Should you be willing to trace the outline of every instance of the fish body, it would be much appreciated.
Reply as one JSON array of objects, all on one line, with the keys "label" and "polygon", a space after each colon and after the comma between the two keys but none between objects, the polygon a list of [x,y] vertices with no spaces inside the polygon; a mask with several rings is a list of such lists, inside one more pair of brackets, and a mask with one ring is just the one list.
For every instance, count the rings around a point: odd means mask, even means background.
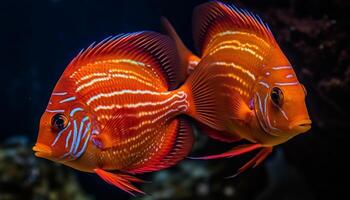
[{"label": "fish body", "polygon": [[[277,46],[272,47],[255,36],[237,32],[227,32],[214,38],[210,44],[197,68],[205,68],[206,72],[211,75],[208,79],[208,83],[216,92],[215,100],[216,104],[216,113],[220,113],[220,123],[213,124],[213,128],[218,128],[227,132],[235,134],[254,143],[259,143],[268,146],[273,146],[284,142],[300,132],[292,130],[289,128],[290,118],[294,120],[309,121],[308,116],[301,114],[299,119],[298,111],[287,106],[283,107],[278,107],[271,101],[270,91],[273,87],[277,87],[283,90],[284,97],[291,97],[291,99],[284,99],[284,101],[297,107],[305,108],[304,98],[305,94],[302,86],[297,79],[294,71],[289,62]],[[271,54],[275,56],[269,62]]]},{"label": "fish body", "polygon": [[55,86],[48,105],[41,119],[38,139],[34,149],[37,156],[46,158],[66,165],[82,171],[97,173],[104,180],[130,193],[136,192],[144,193],[130,183],[142,181],[129,175],[139,173],[155,171],[172,166],[184,158],[190,152],[193,141],[193,133],[188,121],[179,115],[189,112],[189,102],[186,92],[180,88],[175,89],[183,79],[177,64],[176,53],[169,38],[153,32],[139,32],[108,39],[81,52],[68,66]]},{"label": "fish body", "polygon": [[241,168],[239,172],[262,162],[271,151],[273,146],[283,143],[292,137],[309,129],[311,124],[304,101],[306,93],[303,86],[299,83],[289,61],[281,51],[268,28],[258,17],[246,11],[217,2],[212,2],[199,6],[194,13],[195,24],[194,33],[197,47],[202,52],[200,57],[193,54],[181,43],[174,30],[168,27],[174,41],[163,35],[151,32],[144,32],[121,35],[115,38],[109,38],[80,52],[68,66],[54,88],[49,104],[40,121],[39,135],[36,144],[33,148],[37,156],[65,164],[78,170],[96,173],[105,181],[131,194],[144,192],[133,186],[132,182],[143,182],[133,174],[160,170],[175,165],[189,154],[193,143],[193,133],[187,115],[198,121],[204,130],[213,138],[228,142],[247,140],[250,144],[240,145],[225,153],[199,158],[206,159],[232,157],[257,149],[261,149],[256,156]]},{"label": "fish body", "polygon": [[[189,84],[193,93],[196,109],[204,112],[197,114],[203,131],[213,138],[227,142],[234,142],[245,139],[249,144],[238,146],[227,152],[217,155],[199,157],[203,159],[211,159],[236,156],[260,148],[261,150],[255,157],[239,170],[239,172],[259,163],[272,151],[272,147],[285,142],[293,137],[310,129],[311,123],[305,103],[306,90],[303,85],[299,82],[291,64],[280,48],[268,26],[256,15],[246,10],[217,1],[213,1],[199,6],[194,10],[193,19],[193,33],[196,46],[200,53],[196,60],[198,64],[193,66],[188,78]],[[168,33],[177,43],[178,50],[185,47],[169,23],[164,23]],[[187,52],[182,58],[193,58],[181,62],[190,64],[196,55]],[[206,91],[204,96],[202,91]]]},{"label": "fish body", "polygon": [[[73,121],[72,126],[65,131],[68,132],[77,133],[76,140],[74,140],[74,134],[68,139],[59,141],[54,145],[69,147],[74,143],[73,151],[63,156],[63,158],[78,157],[84,141],[89,141],[90,136],[92,138],[91,142],[86,144],[86,149],[92,144],[97,147],[88,151],[95,154],[97,164],[105,169],[114,169],[123,170],[135,168],[140,165],[145,158],[151,159],[153,155],[157,151],[145,151],[143,155],[139,154],[135,156],[139,151],[153,146],[152,148],[159,147],[160,150],[163,145],[170,145],[160,141],[166,131],[165,127],[178,115],[187,109],[186,96],[183,92],[168,92],[167,89],[156,74],[147,68],[139,67],[147,64],[131,62],[127,59],[116,58],[110,61],[105,61],[102,68],[99,63],[94,63],[83,67],[76,73],[69,76],[69,80],[75,83],[75,90],[64,95],[56,96],[55,94],[63,93],[68,90],[59,87],[55,88],[48,107],[47,111],[56,110],[68,103],[66,100],[73,97],[77,100],[68,101],[73,104],[76,101],[83,102],[81,106],[77,105],[67,109],[67,112],[60,112],[73,118],[82,114],[82,120]],[[118,124],[109,124],[112,122]],[[94,170],[91,167],[89,171]]]}]

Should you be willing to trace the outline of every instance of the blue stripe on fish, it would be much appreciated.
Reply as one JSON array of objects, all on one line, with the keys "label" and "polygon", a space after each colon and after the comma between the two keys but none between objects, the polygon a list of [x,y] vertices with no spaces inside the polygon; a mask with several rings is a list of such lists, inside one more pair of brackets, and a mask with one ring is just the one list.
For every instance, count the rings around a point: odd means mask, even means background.
[{"label": "blue stripe on fish", "polygon": [[59,132],[56,137],[54,141],[51,146],[54,146],[58,141],[58,140],[61,136],[64,131],[68,129],[66,128],[69,128],[70,124],[70,121],[67,126],[68,127],[66,127]]},{"label": "blue stripe on fish", "polygon": [[72,130],[71,129],[66,139],[66,141],[65,148],[69,148],[68,147],[69,140],[72,134]]},{"label": "blue stripe on fish", "polygon": [[77,124],[75,119],[73,123],[74,124],[73,139],[71,145],[70,151],[66,153],[63,157],[67,156],[71,154],[75,145],[77,136]]},{"label": "blue stripe on fish", "polygon": [[70,116],[73,117],[75,113],[79,111],[83,111],[83,109],[79,107],[78,108],[74,108],[70,113]]},{"label": "blue stripe on fish", "polygon": [[82,137],[83,139],[86,135],[89,129],[90,129],[91,123],[88,123],[85,130],[83,135]]},{"label": "blue stripe on fish", "polygon": [[71,97],[64,99],[60,101],[59,102],[59,103],[63,103],[75,100],[77,98],[74,96],[72,97]]},{"label": "blue stripe on fish", "polygon": [[91,134],[89,135],[87,136],[89,137],[86,137],[84,144],[82,148],[76,155],[77,158],[79,158],[86,150],[88,142],[90,138]]},{"label": "blue stripe on fish", "polygon": [[84,126],[84,122],[83,120],[80,124],[79,131],[77,137],[77,141],[75,147],[73,151],[73,154],[77,154],[76,153],[80,144],[80,141],[82,137],[82,130]]}]

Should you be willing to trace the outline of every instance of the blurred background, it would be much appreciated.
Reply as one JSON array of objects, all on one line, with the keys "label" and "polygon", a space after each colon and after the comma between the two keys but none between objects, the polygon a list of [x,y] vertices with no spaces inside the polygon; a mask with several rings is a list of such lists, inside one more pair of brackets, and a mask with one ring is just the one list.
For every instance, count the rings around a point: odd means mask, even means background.
[{"label": "blurred background", "polygon": [[[3,0],[0,4],[0,66],[1,108],[0,121],[1,125],[0,144],[0,200],[34,199],[38,200],[132,199],[200,199],[267,200],[273,199],[284,200],[293,200],[340,199],[346,192],[348,170],[346,166],[350,131],[350,45],[348,31],[350,27],[349,19],[350,1],[346,0],[258,0],[227,1],[249,9],[260,15],[270,26],[279,44],[293,65],[300,80],[308,90],[307,102],[313,123],[312,130],[295,138],[277,147],[272,155],[260,166],[232,179],[225,178],[233,173],[254,154],[250,154],[232,159],[226,159],[207,161],[197,161],[185,160],[175,167],[155,173],[147,174],[141,177],[152,182],[140,187],[150,195],[146,196],[133,197],[105,183],[93,174],[82,173],[55,163],[34,157],[31,148],[37,137],[39,119],[45,108],[53,87],[68,63],[79,51],[94,41],[99,41],[110,35],[143,30],[161,31],[159,18],[164,15],[171,21],[186,44],[193,50],[191,30],[191,19],[193,7],[207,1],[174,0],[30,0]],[[198,134],[197,141],[192,154],[197,155],[209,152],[227,150],[231,146],[218,143]]]}]

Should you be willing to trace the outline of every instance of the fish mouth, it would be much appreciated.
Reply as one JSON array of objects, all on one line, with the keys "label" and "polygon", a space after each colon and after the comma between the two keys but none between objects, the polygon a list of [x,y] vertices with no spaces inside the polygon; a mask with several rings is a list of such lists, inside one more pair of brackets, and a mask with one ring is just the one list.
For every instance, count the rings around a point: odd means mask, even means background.
[{"label": "fish mouth", "polygon": [[298,134],[299,133],[303,133],[307,131],[312,128],[311,127],[312,121],[309,119],[305,119],[303,120],[299,120],[291,123],[289,127],[289,129]]},{"label": "fish mouth", "polygon": [[39,143],[38,143],[31,149],[35,152],[35,156],[45,158],[50,157],[52,155],[52,151],[50,147],[46,145]]}]

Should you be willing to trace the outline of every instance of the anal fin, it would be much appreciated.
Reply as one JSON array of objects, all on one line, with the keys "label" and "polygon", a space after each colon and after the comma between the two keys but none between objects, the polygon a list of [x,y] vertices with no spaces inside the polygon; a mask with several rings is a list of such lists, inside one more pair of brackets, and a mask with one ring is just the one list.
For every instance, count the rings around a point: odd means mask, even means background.
[{"label": "anal fin", "polygon": [[95,173],[100,176],[103,180],[110,184],[115,186],[128,193],[134,196],[135,196],[135,193],[145,194],[144,192],[134,186],[131,182],[143,183],[144,181],[135,177],[129,175],[123,174],[116,174],[109,172],[102,170],[104,169],[97,168],[93,170],[95,171]]}]

